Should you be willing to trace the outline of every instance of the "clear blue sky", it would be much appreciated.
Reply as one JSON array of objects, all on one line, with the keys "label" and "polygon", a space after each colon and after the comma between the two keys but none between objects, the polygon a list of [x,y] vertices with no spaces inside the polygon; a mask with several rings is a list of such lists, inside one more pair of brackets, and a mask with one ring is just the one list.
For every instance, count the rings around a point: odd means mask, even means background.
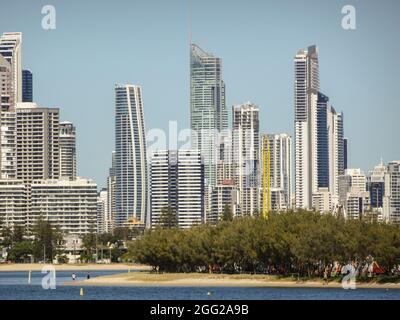
[{"label": "clear blue sky", "polygon": [[[193,0],[192,9],[193,42],[223,58],[223,76],[226,83],[228,106],[248,101],[258,104],[261,109],[261,128],[263,132],[287,132],[293,135],[293,57],[299,48],[314,44],[319,45],[321,89],[330,99],[335,108],[345,113],[345,134],[349,139],[349,165],[368,170],[383,157],[385,161],[400,159],[400,113],[399,108],[400,76],[400,0],[352,0],[246,0]],[[142,84],[147,128],[167,128],[169,120],[177,120],[181,129],[189,126],[189,49],[188,42],[189,0],[116,0],[110,1],[42,0],[0,0],[0,32],[23,31],[23,65],[34,72],[34,100],[42,106],[57,106],[61,108],[61,118],[76,123],[78,135],[78,175],[95,179],[99,186],[104,186],[114,142],[114,83]],[[357,12],[357,31],[346,31],[341,28],[341,7],[347,4],[355,5]],[[57,30],[46,31],[41,28],[41,7],[48,4],[55,5],[57,17]]]}]

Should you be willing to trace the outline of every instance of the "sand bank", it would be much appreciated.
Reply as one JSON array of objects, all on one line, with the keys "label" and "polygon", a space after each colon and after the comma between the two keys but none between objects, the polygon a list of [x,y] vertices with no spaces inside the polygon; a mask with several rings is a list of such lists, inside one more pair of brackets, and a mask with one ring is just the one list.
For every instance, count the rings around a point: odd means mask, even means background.
[{"label": "sand bank", "polygon": [[[121,274],[109,276],[102,276],[83,281],[71,282],[66,283],[67,285],[86,286],[150,286],[154,287],[167,286],[207,287],[272,287],[295,288],[342,288],[341,282],[331,281],[325,285],[322,280],[296,281],[296,279],[286,278],[282,279],[271,276],[255,275],[219,275],[197,274],[153,274],[146,272],[135,273]],[[400,283],[388,283],[384,284],[374,283],[357,283],[355,287],[360,288],[400,289]]]}]

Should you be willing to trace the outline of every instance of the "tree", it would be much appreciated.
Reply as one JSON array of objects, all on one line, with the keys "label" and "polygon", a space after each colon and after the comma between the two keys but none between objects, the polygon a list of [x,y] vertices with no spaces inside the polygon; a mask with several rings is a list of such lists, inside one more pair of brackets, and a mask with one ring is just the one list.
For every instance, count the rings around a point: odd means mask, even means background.
[{"label": "tree", "polygon": [[10,261],[18,263],[27,261],[33,252],[32,242],[30,241],[25,240],[15,244],[9,252],[7,258]]},{"label": "tree", "polygon": [[[3,247],[5,247],[9,254],[13,249],[14,247],[24,241],[25,235],[25,227],[21,225],[16,225],[12,228],[4,225],[1,231],[0,237],[2,240],[0,243]],[[21,249],[22,248],[18,247],[16,249],[17,251]],[[11,261],[15,261],[18,260],[18,257],[13,260]]]},{"label": "tree", "polygon": [[177,215],[173,210],[171,206],[166,206],[168,207],[163,207],[161,210],[161,214],[159,222],[160,226],[166,228],[174,228],[178,226],[178,219]]},{"label": "tree", "polygon": [[14,243],[18,243],[23,241],[25,237],[25,227],[21,225],[18,225],[14,226],[14,229],[12,233],[13,235],[13,241]]},{"label": "tree", "polygon": [[368,256],[373,256],[379,265],[388,271],[399,264],[400,248],[400,226],[360,220],[346,220],[341,217],[300,210],[296,212],[271,213],[267,220],[260,217],[242,217],[227,221],[222,221],[216,225],[201,225],[189,229],[167,228],[158,228],[146,231],[143,236],[128,243],[128,252],[124,257],[139,263],[149,264],[159,271],[173,272],[216,271],[231,273],[245,272],[289,275],[295,273],[305,277],[322,276],[324,268],[337,262],[343,266],[350,261],[365,262]]},{"label": "tree", "polygon": [[1,232],[2,244],[5,247],[11,247],[13,243],[13,235],[12,230],[10,227],[4,226],[3,227]]},{"label": "tree", "polygon": [[48,260],[52,261],[54,257],[58,254],[63,243],[63,235],[57,227],[53,227],[49,221],[43,219],[41,216],[37,221],[33,229],[33,234],[34,238],[33,245],[33,254],[36,259],[43,259],[45,263]]},{"label": "tree", "polygon": [[88,262],[89,261],[94,261],[94,253],[96,249],[98,243],[97,234],[93,232],[92,232],[83,236],[82,242],[82,246],[84,249],[81,256],[81,260]]},{"label": "tree", "polygon": [[231,207],[229,204],[225,204],[224,209],[222,215],[222,220],[225,221],[232,221],[233,219],[233,215]]}]

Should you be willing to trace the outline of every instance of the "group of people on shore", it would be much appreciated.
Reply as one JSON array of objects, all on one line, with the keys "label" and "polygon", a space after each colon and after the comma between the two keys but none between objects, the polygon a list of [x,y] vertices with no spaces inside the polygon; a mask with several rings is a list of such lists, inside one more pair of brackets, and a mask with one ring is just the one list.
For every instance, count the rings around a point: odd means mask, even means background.
[{"label": "group of people on shore", "polygon": [[[72,273],[72,275],[71,276],[73,281],[77,280],[77,276],[76,273]],[[86,276],[86,279],[89,280],[90,278],[90,273],[88,272]]]}]

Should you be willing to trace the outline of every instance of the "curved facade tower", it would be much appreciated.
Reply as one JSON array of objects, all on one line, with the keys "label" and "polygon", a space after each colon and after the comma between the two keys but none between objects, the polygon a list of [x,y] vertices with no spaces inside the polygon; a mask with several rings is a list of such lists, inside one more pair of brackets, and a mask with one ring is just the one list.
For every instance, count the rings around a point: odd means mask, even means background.
[{"label": "curved facade tower", "polygon": [[145,223],[147,212],[147,179],[146,150],[145,129],[141,86],[128,85],[116,85],[115,90],[115,187],[115,227],[121,227],[129,219],[133,218],[138,221]]}]

